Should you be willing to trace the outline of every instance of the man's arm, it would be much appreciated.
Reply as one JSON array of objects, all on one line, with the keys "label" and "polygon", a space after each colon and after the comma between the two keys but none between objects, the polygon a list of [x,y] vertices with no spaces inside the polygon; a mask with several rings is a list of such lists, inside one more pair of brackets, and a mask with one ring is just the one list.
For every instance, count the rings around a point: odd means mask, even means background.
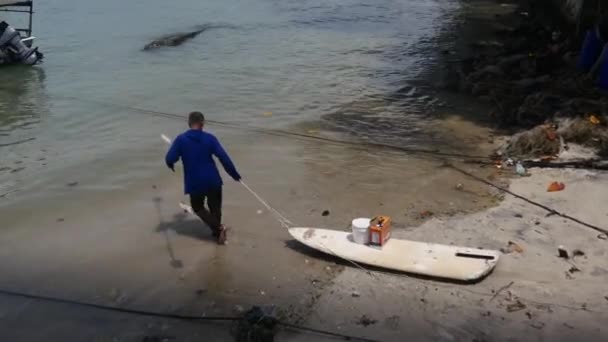
[{"label": "man's arm", "polygon": [[166,155],[165,160],[166,164],[171,170],[175,172],[174,165],[180,158],[181,156],[180,142],[180,138],[179,137],[175,139]]},{"label": "man's arm", "polygon": [[226,172],[237,182],[241,180],[241,177],[237,170],[235,166],[226,152],[223,148],[218,140],[214,136],[214,149],[213,153],[220,161]]}]

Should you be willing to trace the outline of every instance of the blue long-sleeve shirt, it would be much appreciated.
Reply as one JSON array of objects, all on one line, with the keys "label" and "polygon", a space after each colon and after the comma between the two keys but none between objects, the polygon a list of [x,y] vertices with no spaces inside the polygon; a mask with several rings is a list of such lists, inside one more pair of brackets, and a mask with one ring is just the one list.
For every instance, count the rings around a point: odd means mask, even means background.
[{"label": "blue long-sleeve shirt", "polygon": [[179,135],[175,140],[166,155],[165,160],[168,167],[173,168],[175,163],[181,158],[184,168],[184,190],[185,194],[203,194],[220,188],[223,184],[222,179],[214,161],[213,156],[217,157],[223,166],[225,170],[234,180],[239,181],[241,177],[230,158],[214,135],[200,130],[191,129]]}]

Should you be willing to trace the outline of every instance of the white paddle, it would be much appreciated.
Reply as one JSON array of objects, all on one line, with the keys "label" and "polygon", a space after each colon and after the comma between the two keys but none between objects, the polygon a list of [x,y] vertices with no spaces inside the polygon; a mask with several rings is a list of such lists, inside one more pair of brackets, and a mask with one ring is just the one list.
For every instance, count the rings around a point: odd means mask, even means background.
[{"label": "white paddle", "polygon": [[172,142],[170,138],[164,134],[161,134],[161,138],[168,144],[170,145]]}]

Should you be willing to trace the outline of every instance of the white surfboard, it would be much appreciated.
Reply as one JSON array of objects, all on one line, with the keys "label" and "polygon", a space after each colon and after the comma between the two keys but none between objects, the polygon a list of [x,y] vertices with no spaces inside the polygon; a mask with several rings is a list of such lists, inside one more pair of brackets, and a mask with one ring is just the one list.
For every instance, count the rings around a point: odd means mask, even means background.
[{"label": "white surfboard", "polygon": [[332,255],[359,263],[389,269],[435,277],[465,281],[471,281],[479,279],[487,275],[496,265],[501,253],[496,251],[419,242],[392,238],[382,248],[369,246],[355,243],[350,232],[313,228],[290,228],[289,232],[296,240],[312,248],[323,252]]}]

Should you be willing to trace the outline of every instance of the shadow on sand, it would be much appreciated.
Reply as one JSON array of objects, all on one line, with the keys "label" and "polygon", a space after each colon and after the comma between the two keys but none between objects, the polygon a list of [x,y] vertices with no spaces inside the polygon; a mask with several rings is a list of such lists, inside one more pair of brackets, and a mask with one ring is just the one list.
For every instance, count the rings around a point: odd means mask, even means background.
[{"label": "shadow on sand", "polygon": [[164,234],[166,244],[166,248],[170,258],[170,265],[174,268],[183,268],[183,262],[176,257],[171,238],[173,234],[181,235],[199,240],[215,241],[208,227],[198,219],[188,219],[188,215],[185,213],[179,213],[174,215],[171,221],[165,221],[161,210],[161,204],[163,200],[161,197],[154,197],[153,200],[159,220],[158,226],[156,227],[155,231]]}]

